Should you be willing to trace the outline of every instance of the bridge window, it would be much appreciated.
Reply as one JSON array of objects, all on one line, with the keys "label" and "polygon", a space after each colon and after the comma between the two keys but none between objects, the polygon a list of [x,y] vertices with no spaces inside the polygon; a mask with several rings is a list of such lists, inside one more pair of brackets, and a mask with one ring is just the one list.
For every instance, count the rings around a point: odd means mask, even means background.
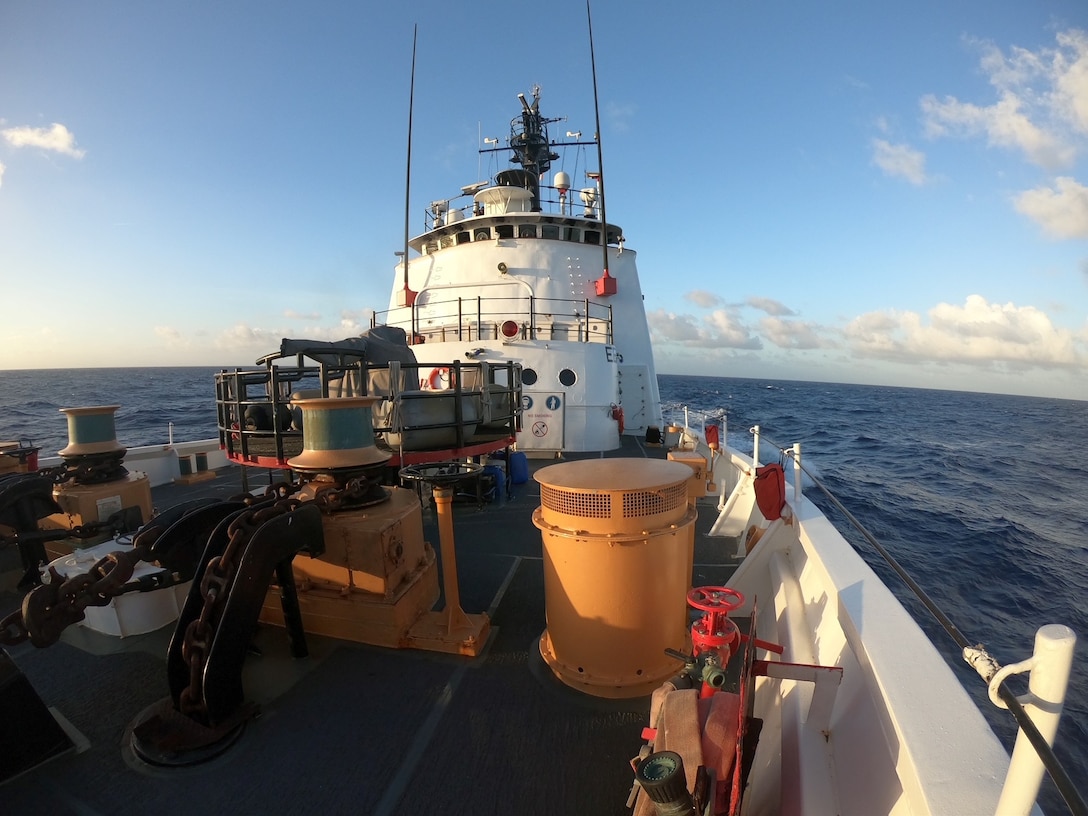
[{"label": "bridge window", "polygon": [[599,230],[586,230],[584,234],[584,243],[589,244],[593,244],[600,245],[601,234]]},{"label": "bridge window", "polygon": [[461,231],[456,234],[456,243],[459,245],[467,243],[470,241],[470,234],[466,231]]},{"label": "bridge window", "polygon": [[501,224],[496,226],[497,238],[513,238],[514,236],[513,224]]},{"label": "bridge window", "polygon": [[490,228],[484,227],[474,229],[473,238],[474,241],[483,241],[490,240],[491,236]]},{"label": "bridge window", "polygon": [[579,242],[581,235],[581,230],[573,227],[563,227],[563,240],[575,242]]},{"label": "bridge window", "polygon": [[536,238],[536,225],[532,224],[520,224],[518,231],[518,238]]},{"label": "bridge window", "polygon": [[543,224],[541,227],[541,238],[548,239],[559,240],[559,226],[555,224]]}]

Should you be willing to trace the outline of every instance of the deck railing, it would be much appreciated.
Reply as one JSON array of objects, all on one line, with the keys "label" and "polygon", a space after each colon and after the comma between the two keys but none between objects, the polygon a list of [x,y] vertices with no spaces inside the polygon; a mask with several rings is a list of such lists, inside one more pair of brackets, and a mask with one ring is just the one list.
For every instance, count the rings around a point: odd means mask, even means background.
[{"label": "deck railing", "polygon": [[[514,444],[519,424],[521,405],[521,369],[520,364],[454,361],[443,367],[406,361],[375,365],[347,352],[332,363],[299,357],[292,361],[273,355],[263,359],[261,368],[224,370],[215,376],[217,416],[220,446],[229,459],[240,464],[289,469],[288,460],[302,451],[303,433],[300,410],[291,404],[299,399],[374,396],[383,398],[372,411],[376,444],[394,454],[390,464],[409,464],[488,453]],[[406,405],[441,402],[441,417],[413,421]],[[434,443],[410,444],[412,433],[418,438],[434,438]],[[321,356],[336,357],[326,347]]]},{"label": "deck railing", "polygon": [[442,299],[440,290],[420,292],[407,320],[396,316],[400,309],[374,313],[372,327],[381,324],[396,326],[404,330],[413,344],[428,342],[526,340],[561,340],[610,344],[614,342],[612,309],[610,305],[585,299],[540,298],[530,295],[522,297],[458,297]]}]

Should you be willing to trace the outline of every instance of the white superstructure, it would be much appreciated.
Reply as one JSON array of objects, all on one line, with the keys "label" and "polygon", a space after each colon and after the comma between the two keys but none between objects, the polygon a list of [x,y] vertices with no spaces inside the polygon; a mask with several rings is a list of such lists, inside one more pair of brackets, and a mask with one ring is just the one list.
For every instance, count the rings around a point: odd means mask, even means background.
[{"label": "white superstructure", "polygon": [[616,449],[621,432],[638,434],[661,424],[658,389],[635,252],[625,248],[622,230],[614,224],[604,225],[600,173],[587,173],[587,187],[573,192],[568,174],[561,171],[546,179],[555,150],[580,144],[549,142],[546,119],[539,113],[539,90],[535,88],[531,104],[520,94],[523,110],[512,122],[508,145],[521,169],[501,170],[492,181],[468,185],[456,197],[431,203],[424,232],[408,242],[413,255],[397,266],[388,312],[377,315],[377,321],[405,328],[419,362],[435,364],[433,376],[421,378],[420,388],[446,387],[445,371],[451,360],[518,362],[523,366],[523,417],[518,443],[522,449],[583,451]]}]

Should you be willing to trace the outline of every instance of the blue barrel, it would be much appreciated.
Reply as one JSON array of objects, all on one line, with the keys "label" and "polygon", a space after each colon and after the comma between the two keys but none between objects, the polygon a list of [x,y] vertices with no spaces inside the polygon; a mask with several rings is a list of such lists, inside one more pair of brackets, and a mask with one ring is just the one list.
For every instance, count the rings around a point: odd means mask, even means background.
[{"label": "blue barrel", "polygon": [[511,454],[509,464],[512,484],[518,485],[526,483],[529,478],[529,473],[526,454],[519,451]]}]

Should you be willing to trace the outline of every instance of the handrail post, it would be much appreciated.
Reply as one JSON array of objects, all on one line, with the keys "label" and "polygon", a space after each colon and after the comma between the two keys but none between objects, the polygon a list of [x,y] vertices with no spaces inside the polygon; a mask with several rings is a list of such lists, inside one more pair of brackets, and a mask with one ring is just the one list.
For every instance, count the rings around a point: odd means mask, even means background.
[{"label": "handrail post", "polygon": [[458,448],[465,448],[462,396],[462,373],[460,360],[455,359],[452,364],[452,369],[450,373],[451,378],[454,389],[454,413],[456,426],[455,433],[456,442]]},{"label": "handrail post", "polygon": [[754,425],[751,430],[754,436],[753,453],[752,459],[753,463],[753,469],[759,467],[760,428],[760,425]]},{"label": "handrail post", "polygon": [[[1040,627],[1036,635],[1029,682],[1029,692],[1026,698],[1020,698],[1024,708],[1048,744],[1053,746],[1066,694],[1077,635],[1068,627],[1057,623]],[[1017,736],[1004,786],[995,813],[999,816],[1030,813],[1037,797],[1044,772],[1043,762],[1021,729]]]},{"label": "handrail post", "polygon": [[793,447],[794,469],[794,504],[795,510],[799,506],[802,499],[802,480],[801,457],[801,447],[800,443],[794,443]]}]

